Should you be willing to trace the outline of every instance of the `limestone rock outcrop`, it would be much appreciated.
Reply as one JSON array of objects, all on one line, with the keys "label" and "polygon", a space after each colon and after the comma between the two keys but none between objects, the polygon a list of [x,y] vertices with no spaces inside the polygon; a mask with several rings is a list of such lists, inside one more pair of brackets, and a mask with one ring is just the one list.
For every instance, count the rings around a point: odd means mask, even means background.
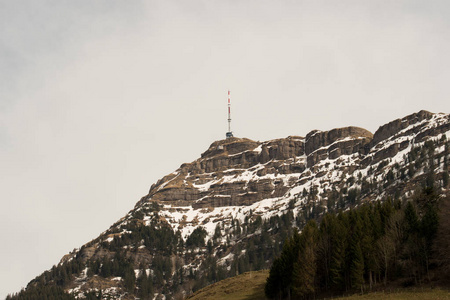
[{"label": "limestone rock outcrop", "polygon": [[[177,171],[163,178],[151,187],[149,193],[142,201],[150,199],[178,205],[185,205],[192,204],[196,207],[206,207],[229,206],[248,205],[270,196],[279,196],[286,192],[288,185],[283,182],[274,183],[270,178],[279,174],[290,174],[303,171],[306,167],[305,162],[298,158],[304,155],[304,138],[296,136],[291,136],[284,139],[277,139],[262,143],[245,138],[232,138],[215,142],[194,162],[181,165]],[[246,169],[248,174],[243,174]]]},{"label": "limestone rock outcrop", "polygon": [[362,166],[366,166],[370,164],[375,164],[383,160],[394,156],[401,151],[405,150],[412,144],[420,143],[431,136],[437,136],[450,130],[450,115],[439,116],[424,110],[417,112],[403,118],[392,121],[382,126],[376,131],[372,140],[368,145],[370,152],[366,150],[366,155],[361,162]]},{"label": "limestone rock outcrop", "polygon": [[[428,120],[432,118],[433,114],[427,111],[423,110],[416,113],[414,113],[403,118],[392,121],[384,125],[379,127],[379,128],[375,133],[372,141],[370,146],[372,147],[385,140],[397,134],[401,131],[411,126],[411,131],[415,133],[420,129],[412,125],[420,123],[424,120]],[[404,132],[404,135],[410,134],[412,132],[408,130]]]},{"label": "limestone rock outcrop", "polygon": [[307,157],[307,162],[310,167],[314,165],[319,161],[328,158],[335,159],[342,155],[350,155],[357,152],[371,141],[373,136],[372,133],[363,128],[355,127],[346,127],[342,128],[339,128],[328,131],[312,131],[306,135],[305,150]]}]

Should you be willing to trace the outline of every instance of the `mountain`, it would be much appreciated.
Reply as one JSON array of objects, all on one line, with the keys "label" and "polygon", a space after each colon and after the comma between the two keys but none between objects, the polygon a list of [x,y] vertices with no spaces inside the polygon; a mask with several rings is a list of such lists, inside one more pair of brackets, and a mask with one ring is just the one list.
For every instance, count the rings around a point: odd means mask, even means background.
[{"label": "mountain", "polygon": [[324,131],[314,130],[304,137],[296,136],[262,142],[236,137],[214,142],[196,161],[183,164],[175,171],[159,180],[151,186],[149,193],[140,199],[131,211],[96,238],[63,257],[59,263],[30,282],[25,290],[9,298],[26,299],[26,295],[41,294],[54,295],[62,293],[70,299],[170,299],[182,299],[203,287],[222,279],[249,271],[269,268],[275,257],[279,255],[284,241],[292,234],[293,228],[302,228],[309,219],[317,219],[327,211],[345,210],[365,202],[389,199],[402,199],[412,196],[424,180],[433,180],[439,187],[441,193],[448,193],[449,152],[450,114],[421,111],[381,126],[374,134],[362,128],[348,127]]}]

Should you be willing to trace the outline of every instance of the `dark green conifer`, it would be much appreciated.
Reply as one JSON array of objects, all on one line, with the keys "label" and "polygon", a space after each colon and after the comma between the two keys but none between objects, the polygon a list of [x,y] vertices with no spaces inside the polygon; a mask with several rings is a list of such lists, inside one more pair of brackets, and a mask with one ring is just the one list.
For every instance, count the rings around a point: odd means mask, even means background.
[{"label": "dark green conifer", "polygon": [[292,278],[292,289],[294,297],[303,298],[314,295],[316,291],[316,281],[317,265],[316,261],[317,257],[318,237],[318,229],[315,221],[311,219],[304,228],[300,236],[299,245],[299,250],[297,258],[294,262]]}]

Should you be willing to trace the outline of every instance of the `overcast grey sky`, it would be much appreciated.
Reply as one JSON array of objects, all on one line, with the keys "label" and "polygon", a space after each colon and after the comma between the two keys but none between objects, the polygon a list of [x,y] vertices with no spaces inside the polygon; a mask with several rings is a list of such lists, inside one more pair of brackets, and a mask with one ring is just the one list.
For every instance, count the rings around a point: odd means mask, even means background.
[{"label": "overcast grey sky", "polygon": [[224,138],[227,129],[226,116],[227,89],[231,89],[233,129],[235,135],[261,141],[293,135],[305,135],[312,129],[324,130],[351,125],[363,127],[373,132],[382,124],[422,109],[438,112],[450,112],[450,17],[449,1],[172,1],[63,1],[0,1],[0,226],[0,298],[17,291],[35,277],[58,262],[63,255],[89,241],[129,211],[156,180],[178,168],[183,163],[195,160],[213,141]]}]

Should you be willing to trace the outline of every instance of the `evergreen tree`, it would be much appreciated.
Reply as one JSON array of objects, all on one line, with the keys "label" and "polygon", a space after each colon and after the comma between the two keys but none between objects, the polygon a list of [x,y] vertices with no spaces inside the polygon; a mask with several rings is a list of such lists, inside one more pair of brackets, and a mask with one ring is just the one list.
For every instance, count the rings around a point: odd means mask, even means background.
[{"label": "evergreen tree", "polygon": [[316,288],[316,277],[317,269],[316,258],[318,243],[318,229],[315,221],[311,219],[304,228],[300,236],[299,245],[299,252],[297,258],[294,263],[293,270],[292,287],[294,297],[303,298],[314,295]]},{"label": "evergreen tree", "polygon": [[417,232],[418,232],[419,226],[419,220],[414,205],[409,201],[406,206],[404,213],[405,214],[406,228],[406,233],[409,234],[413,234]]},{"label": "evergreen tree", "polygon": [[140,271],[139,277],[137,281],[137,285],[139,289],[138,291],[138,295],[142,300],[153,299],[153,290],[151,277],[147,276],[147,273],[144,265],[142,265]]},{"label": "evergreen tree", "polygon": [[362,223],[362,236],[360,242],[361,250],[363,255],[364,265],[364,272],[368,278],[369,284],[370,289],[372,289],[373,283],[373,276],[376,271],[377,267],[375,252],[375,230],[373,226],[371,215],[373,212],[368,205],[364,205],[361,209]]},{"label": "evergreen tree", "polygon": [[345,256],[347,245],[347,226],[346,217],[344,214],[340,213],[337,218],[335,224],[332,229],[332,253],[330,265],[331,282],[333,287],[336,289],[341,290],[345,289],[346,284],[345,275],[346,265],[345,260]]},{"label": "evergreen tree", "polygon": [[422,218],[420,226],[422,238],[424,242],[423,245],[422,252],[428,280],[430,280],[429,274],[429,270],[430,260],[432,253],[432,243],[436,236],[437,231],[439,223],[437,211],[433,205],[429,204],[425,213]]},{"label": "evergreen tree", "polygon": [[358,210],[351,210],[349,213],[349,243],[346,260],[346,289],[355,288],[362,288],[364,281],[363,275],[364,273],[364,260],[361,248],[362,228],[362,222],[358,212]]},{"label": "evergreen tree", "polygon": [[279,258],[275,259],[272,267],[269,274],[265,288],[265,293],[268,298],[282,297],[282,298],[286,297],[290,298],[292,283],[292,278],[293,268],[294,262],[298,255],[299,247],[299,242],[300,236],[298,232],[294,231],[293,237],[285,241],[282,252]]},{"label": "evergreen tree", "polygon": [[124,274],[124,279],[123,277],[125,287],[127,291],[132,292],[133,292],[135,287],[135,283],[136,279],[134,270],[131,265],[129,265],[125,267]]},{"label": "evergreen tree", "polygon": [[439,222],[436,234],[436,238],[434,242],[433,247],[434,258],[437,264],[441,270],[444,270],[442,277],[450,281],[450,255],[447,254],[450,253],[450,220],[448,217],[450,214],[450,197],[448,196],[442,198],[439,204],[439,216],[438,220]]},{"label": "evergreen tree", "polygon": [[320,224],[319,230],[318,253],[318,257],[321,258],[317,260],[318,264],[318,268],[319,280],[320,284],[325,287],[326,290],[330,288],[331,277],[330,268],[332,256],[332,240],[333,228],[335,220],[335,214],[326,214],[323,218]]},{"label": "evergreen tree", "polygon": [[364,272],[364,259],[360,244],[361,243],[353,238],[351,244],[349,248],[349,255],[350,259],[349,264],[350,286],[353,288],[360,288],[363,292],[364,278],[363,279]]},{"label": "evergreen tree", "polygon": [[443,188],[446,188],[448,186],[449,182],[449,174],[446,170],[443,174],[443,180],[442,178],[443,185],[442,183]]},{"label": "evergreen tree", "polygon": [[218,225],[216,225],[214,234],[213,239],[213,240],[217,241],[216,240],[220,239],[221,235],[222,236],[221,232],[221,228],[219,223],[216,224]]},{"label": "evergreen tree", "polygon": [[206,230],[203,227],[199,226],[191,233],[191,235],[187,238],[186,242],[186,246],[189,247],[201,247],[205,246],[205,238],[207,234]]}]

